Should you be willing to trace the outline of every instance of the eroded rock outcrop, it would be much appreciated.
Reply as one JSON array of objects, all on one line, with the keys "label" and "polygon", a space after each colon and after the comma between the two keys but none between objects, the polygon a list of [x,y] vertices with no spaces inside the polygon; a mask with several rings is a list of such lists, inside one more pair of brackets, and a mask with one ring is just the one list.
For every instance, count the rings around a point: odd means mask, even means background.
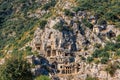
[{"label": "eroded rock outcrop", "polygon": [[[34,34],[34,38],[32,42],[32,45],[33,49],[38,51],[40,56],[44,57],[44,58],[49,61],[48,66],[50,70],[50,74],[52,78],[57,77],[61,78],[60,79],[60,80],[64,79],[69,80],[68,78],[70,78],[67,76],[71,75],[73,76],[73,80],[85,80],[85,78],[89,75],[100,78],[100,80],[108,79],[109,78],[114,79],[110,77],[103,68],[106,65],[98,64],[99,65],[93,64],[89,64],[81,60],[80,56],[82,56],[86,58],[91,55],[96,48],[95,44],[100,44],[102,48],[103,47],[104,47],[106,41],[110,41],[111,39],[114,43],[114,37],[118,36],[120,32],[119,31],[118,29],[115,29],[113,25],[93,25],[93,28],[91,29],[85,26],[81,21],[82,18],[87,16],[87,12],[85,16],[84,17],[85,12],[79,12],[75,17],[68,19],[66,18],[69,18],[64,16],[62,17],[58,17],[55,19],[50,19],[44,29],[42,29],[38,28],[35,32]],[[94,17],[91,19],[90,17],[90,20],[92,20],[96,19]],[[116,79],[114,80],[118,80],[120,79]],[[65,76],[66,74],[66,78]],[[72,80],[71,78],[70,80]]]}]

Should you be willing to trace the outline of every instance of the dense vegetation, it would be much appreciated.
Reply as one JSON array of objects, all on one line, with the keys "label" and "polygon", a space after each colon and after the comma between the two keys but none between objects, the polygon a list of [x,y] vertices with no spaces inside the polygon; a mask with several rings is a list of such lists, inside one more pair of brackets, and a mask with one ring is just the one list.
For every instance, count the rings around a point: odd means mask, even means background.
[{"label": "dense vegetation", "polygon": [[97,63],[99,63],[99,62],[103,64],[108,64],[111,57],[111,59],[116,59],[120,57],[120,35],[118,36],[117,37],[116,41],[118,42],[115,43],[111,42],[107,42],[105,46],[106,47],[97,47],[101,45],[95,44],[97,45],[95,45],[97,49],[95,50],[91,56],[87,58],[87,62],[89,62],[89,63],[93,61],[97,62],[95,61],[98,60]]},{"label": "dense vegetation", "polygon": [[39,80],[50,80],[48,76],[42,75],[41,75],[37,77],[36,77],[32,74],[31,69],[32,65],[28,63],[26,59],[23,59],[22,55],[23,56],[22,54],[21,57],[19,52],[19,55],[11,55],[13,56],[7,59],[6,60],[5,64],[1,65],[0,66],[0,80],[36,80],[34,79]]},{"label": "dense vegetation", "polygon": [[46,24],[47,24],[47,21],[45,20],[43,20],[39,22],[40,28],[40,29],[44,29]]},{"label": "dense vegetation", "polygon": [[45,4],[42,8],[44,10],[48,10],[50,8],[55,6],[57,2],[57,0],[50,0],[49,2]]},{"label": "dense vegetation", "polygon": [[64,27],[62,22],[59,22],[55,24],[53,28],[57,30],[61,31],[65,28]]},{"label": "dense vegetation", "polygon": [[[38,7],[38,4],[33,0],[31,3],[30,0],[8,0],[6,1],[2,0],[0,3],[0,50],[4,48],[6,44],[7,45],[11,45],[9,46],[13,45],[10,43],[14,43],[18,41],[19,39],[20,41],[20,43],[16,43],[15,45],[16,47],[18,46],[22,47],[20,46],[24,46],[22,45],[25,43],[21,44],[23,41],[26,42],[30,39],[31,36],[29,36],[24,39],[23,38],[22,40],[23,34],[24,36],[26,31],[30,31],[31,29],[31,32],[28,34],[32,33],[32,31],[32,30],[38,19],[36,18],[31,18],[27,17],[27,12],[29,12],[29,10],[33,10]],[[20,6],[19,8],[16,6]]]},{"label": "dense vegetation", "polygon": [[30,64],[27,63],[26,60],[25,60],[18,58],[13,57],[9,59],[5,62],[5,64],[1,66],[0,67],[0,80],[33,80],[32,74],[30,70]]},{"label": "dense vegetation", "polygon": [[80,10],[85,11],[86,10],[92,12],[95,16],[96,14],[97,18],[106,20],[112,24],[120,25],[120,21],[119,23],[120,19],[120,0],[77,0],[78,4],[79,2],[78,6],[73,9],[73,10],[77,12],[78,11]]},{"label": "dense vegetation", "polygon": [[36,80],[49,80],[51,79],[47,76],[44,75],[37,77]]},{"label": "dense vegetation", "polygon": [[84,80],[99,80],[97,78],[89,76],[86,76],[88,77]]},{"label": "dense vegetation", "polygon": [[39,17],[33,16],[35,11],[36,10],[40,8],[46,10],[51,8],[49,7],[54,7],[57,2],[55,1],[57,0],[51,0],[47,3],[44,2],[44,5],[38,1],[32,0],[1,0],[0,3],[0,51],[1,56],[4,56],[1,53],[4,53],[4,49],[10,50],[17,49],[21,48],[22,47],[28,42],[31,40],[32,40],[35,28],[40,26],[41,29],[45,29],[44,28],[47,23],[47,21],[45,20],[53,14],[50,13],[46,13],[42,16],[40,17],[44,18],[44,20],[39,18]]},{"label": "dense vegetation", "polygon": [[85,26],[91,29],[93,29],[93,25],[86,19],[83,19],[82,22]]},{"label": "dense vegetation", "polygon": [[115,73],[117,69],[120,69],[120,63],[118,62],[116,62],[112,64],[111,63],[109,64],[108,65],[105,70],[112,76],[114,76]]},{"label": "dense vegetation", "polygon": [[96,49],[92,55],[92,57],[88,57],[87,61],[88,59],[88,63],[89,62],[93,61],[93,58],[101,58],[101,61],[99,61],[103,64],[107,64],[107,63],[109,60],[109,58],[114,58],[115,56],[120,57],[120,51],[119,53],[120,43],[119,42],[115,43],[108,42],[105,47],[101,49],[100,47],[100,49]]},{"label": "dense vegetation", "polygon": [[73,14],[70,10],[66,9],[65,8],[64,13],[66,16],[71,16],[69,17],[74,16],[74,12]]},{"label": "dense vegetation", "polygon": [[[31,35],[33,34],[35,26],[38,25],[42,25],[39,27],[43,29],[46,22],[45,20],[41,21],[40,19],[36,17],[31,17],[33,18],[28,17],[30,12],[31,13],[33,12],[37,9],[40,8],[44,10],[46,10],[50,9],[50,8],[55,6],[57,2],[57,0],[51,0],[43,5],[41,3],[37,2],[34,0],[8,0],[10,1],[1,0],[0,3],[0,53],[2,53],[3,47],[4,49],[7,44],[9,49],[11,46],[20,47],[24,46],[25,43],[32,39],[32,37]],[[87,10],[91,12],[99,18],[98,24],[103,22],[99,20],[104,20],[116,24],[116,27],[119,27],[120,23],[120,10],[119,4],[120,6],[120,1],[118,0],[83,0],[77,0],[78,4],[79,5],[72,10],[76,11],[83,10]],[[65,9],[64,11],[66,16],[73,16],[73,13],[69,10]],[[83,20],[83,23],[90,28],[92,28],[92,24],[90,24],[87,20]],[[45,18],[47,18],[53,14],[50,13],[46,13],[46,14],[42,16]],[[61,30],[62,28],[59,27],[59,24],[56,28]],[[23,36],[24,36],[26,37],[23,40]],[[26,35],[28,35],[30,36],[25,36]],[[41,23],[42,22],[44,23]],[[26,33],[27,31],[27,34]]]},{"label": "dense vegetation", "polygon": [[[46,13],[40,17],[36,17],[36,14],[34,14],[36,11],[38,9],[47,11],[56,6],[57,0],[49,0],[49,2],[43,4],[39,2],[36,2],[36,0],[0,0],[0,58],[6,57],[5,56],[4,52],[8,52],[5,50],[13,50],[12,54],[11,52],[12,58],[11,58],[7,60],[6,61],[4,65],[0,66],[0,80],[33,80],[33,76],[30,71],[30,69],[31,65],[26,62],[23,58],[23,56],[35,54],[32,50],[31,47],[26,47],[25,50],[20,50],[25,44],[31,40],[32,40],[34,31],[37,25],[40,29],[44,29],[46,24],[47,24],[47,19],[53,14],[50,12]],[[75,0],[78,2],[78,6],[73,8],[74,11],[77,12],[80,10],[83,11],[89,11],[98,18],[97,23],[98,24],[100,25],[105,24],[115,24],[117,28],[118,26],[120,29],[120,0]],[[97,48],[91,56],[86,59],[87,58],[82,57],[82,60],[87,60],[88,63],[95,61],[93,62],[97,63],[108,64],[110,65],[107,66],[106,70],[112,77],[118,68],[120,68],[119,63],[117,64],[110,64],[109,63],[110,58],[111,59],[118,58],[120,57],[120,36],[118,36],[116,40],[118,42],[114,43],[108,42],[104,48],[103,47],[101,48],[99,44],[96,44],[96,48]],[[65,27],[63,22],[58,22],[53,28],[60,31],[65,30],[71,30],[68,26],[68,28]],[[64,10],[64,15],[69,17],[73,17],[75,15],[74,14],[71,10],[67,9]],[[87,19],[83,19],[82,22],[84,25],[91,29],[93,28],[93,26]],[[40,76],[35,79],[37,80],[51,80],[47,77],[49,76]],[[86,80],[98,80],[95,78],[91,78],[93,77],[88,76]],[[82,34],[84,34],[81,27],[80,27]],[[19,56],[19,58],[14,57],[16,56]]]},{"label": "dense vegetation", "polygon": [[[45,25],[47,24],[47,20],[46,19],[50,17],[53,14],[49,13],[45,13],[45,14],[40,17],[42,18],[36,17],[35,12],[35,11],[39,9],[42,10],[47,10],[56,5],[56,0],[50,0],[48,3],[44,2],[43,1],[43,5],[41,2],[34,0],[1,0],[0,3],[0,58],[2,58],[6,56],[8,57],[9,55],[6,55],[4,51],[11,50],[13,50],[10,55],[11,55],[9,59],[6,59],[5,64],[1,66],[0,67],[0,80],[34,80],[35,78],[33,75],[30,70],[33,65],[30,65],[25,58],[28,55],[36,54],[36,52],[32,52],[32,48],[28,46],[26,47],[22,50],[21,48],[25,46],[25,44],[31,40],[32,40],[34,32],[34,31],[36,28],[37,27],[41,27],[39,28],[44,29]],[[36,78],[38,80],[51,80],[46,76],[41,76]]]}]

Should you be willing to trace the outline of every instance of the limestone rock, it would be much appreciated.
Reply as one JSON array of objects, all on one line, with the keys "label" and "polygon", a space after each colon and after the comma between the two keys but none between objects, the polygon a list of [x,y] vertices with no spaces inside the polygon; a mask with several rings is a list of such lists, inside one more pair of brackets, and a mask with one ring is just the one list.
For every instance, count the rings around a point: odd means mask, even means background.
[{"label": "limestone rock", "polygon": [[[49,19],[47,25],[45,25],[45,29],[42,30],[38,28],[37,29],[34,34],[34,38],[32,42],[31,42],[33,49],[38,51],[40,56],[44,57],[48,62],[44,62],[47,64],[43,64],[49,66],[47,67],[50,71],[50,75],[54,78],[59,77],[60,79],[61,80],[67,80],[70,78],[68,77],[70,75],[74,76],[70,79],[73,80],[85,80],[85,78],[89,75],[93,77],[97,77],[102,80],[109,78],[109,80],[117,80],[115,76],[114,79],[107,74],[104,70],[106,66],[107,65],[99,64],[89,64],[85,62],[85,61],[81,59],[81,56],[87,59],[87,57],[91,55],[96,48],[95,44],[100,44],[103,48],[104,46],[106,41],[110,41],[113,38],[112,42],[113,40],[114,42],[114,37],[120,34],[120,31],[114,28],[114,26],[110,25],[102,26],[104,25],[94,25],[93,29],[90,29],[82,24],[81,19],[88,16],[86,12],[79,11],[76,15],[76,16],[72,18],[65,17],[58,17],[54,19]],[[34,61],[37,62],[37,63],[39,66],[42,60],[38,58],[35,58]],[[55,27],[57,23],[63,24],[59,26],[56,26],[59,28],[60,26],[62,30],[57,29],[54,29],[54,25]],[[43,68],[39,67],[40,68],[35,68],[39,71],[44,70]],[[91,16],[90,19],[97,19],[93,16]],[[119,76],[119,72],[117,71],[118,74]],[[69,75],[67,76],[64,75]]]}]

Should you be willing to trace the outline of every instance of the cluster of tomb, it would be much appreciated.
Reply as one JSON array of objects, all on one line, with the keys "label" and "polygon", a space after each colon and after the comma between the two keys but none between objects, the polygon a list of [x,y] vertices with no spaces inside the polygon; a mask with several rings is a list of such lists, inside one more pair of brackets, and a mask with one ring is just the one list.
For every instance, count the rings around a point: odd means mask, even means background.
[{"label": "cluster of tomb", "polygon": [[[76,55],[75,57],[75,53],[71,53],[69,50],[57,49],[53,50],[52,51],[51,46],[49,46],[46,48],[46,52],[45,50],[43,54],[41,52],[40,55],[46,58],[49,62],[50,65],[51,63],[51,68],[57,71],[53,72],[55,73],[60,74],[68,74],[77,73],[79,70],[79,64],[76,64],[75,59]],[[38,50],[40,50],[40,45],[36,44],[37,51]]]},{"label": "cluster of tomb", "polygon": [[[80,76],[81,75],[91,74],[95,73],[96,68],[95,67],[92,71],[92,66],[83,61],[82,61],[80,56],[83,56],[86,60],[87,58],[87,57],[91,55],[91,54],[95,49],[94,43],[95,44],[101,44],[103,47],[105,44],[105,42],[111,40],[109,39],[114,39],[114,37],[118,36],[120,33],[118,29],[114,28],[114,26],[112,25],[103,24],[101,25],[95,24],[97,23],[97,19],[95,16],[91,16],[87,18],[89,18],[88,21],[93,24],[93,28],[91,29],[89,29],[86,27],[81,23],[82,19],[87,17],[87,16],[87,13],[79,11],[73,18],[69,19],[70,18],[65,16],[59,17],[55,18],[57,19],[48,20],[48,22],[44,29],[42,30],[39,28],[35,31],[34,38],[32,42],[33,45],[32,46],[33,50],[37,50],[38,53],[39,51],[39,55],[46,60],[46,64],[44,64],[44,61],[40,60],[40,58],[39,57],[38,61],[41,61],[38,66],[37,65],[36,71],[38,70],[38,73],[35,73],[39,75],[39,72],[43,72],[38,69],[44,68],[40,65],[42,63],[44,67],[44,65],[48,66],[51,71],[52,69],[52,73],[50,74],[57,75],[67,75],[65,74],[71,75],[75,75],[75,74]],[[64,30],[60,31],[53,28],[56,23],[58,23],[61,22],[65,23],[64,26],[68,28],[70,28],[73,30]],[[103,71],[98,69],[97,69],[97,71]],[[38,59],[33,59],[36,60]],[[45,72],[44,70],[42,71]],[[99,73],[98,76],[100,75]],[[89,67],[89,71],[88,69]]]}]

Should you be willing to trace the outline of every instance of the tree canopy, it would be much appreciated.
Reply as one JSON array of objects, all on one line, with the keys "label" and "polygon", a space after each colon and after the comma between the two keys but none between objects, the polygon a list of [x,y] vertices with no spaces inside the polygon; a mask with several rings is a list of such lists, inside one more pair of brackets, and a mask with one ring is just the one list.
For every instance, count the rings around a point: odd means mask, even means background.
[{"label": "tree canopy", "polygon": [[0,80],[33,80],[33,78],[32,74],[30,70],[30,64],[26,62],[28,61],[19,58],[11,57],[11,58],[6,60],[5,62],[6,63],[1,66],[0,67]]}]

